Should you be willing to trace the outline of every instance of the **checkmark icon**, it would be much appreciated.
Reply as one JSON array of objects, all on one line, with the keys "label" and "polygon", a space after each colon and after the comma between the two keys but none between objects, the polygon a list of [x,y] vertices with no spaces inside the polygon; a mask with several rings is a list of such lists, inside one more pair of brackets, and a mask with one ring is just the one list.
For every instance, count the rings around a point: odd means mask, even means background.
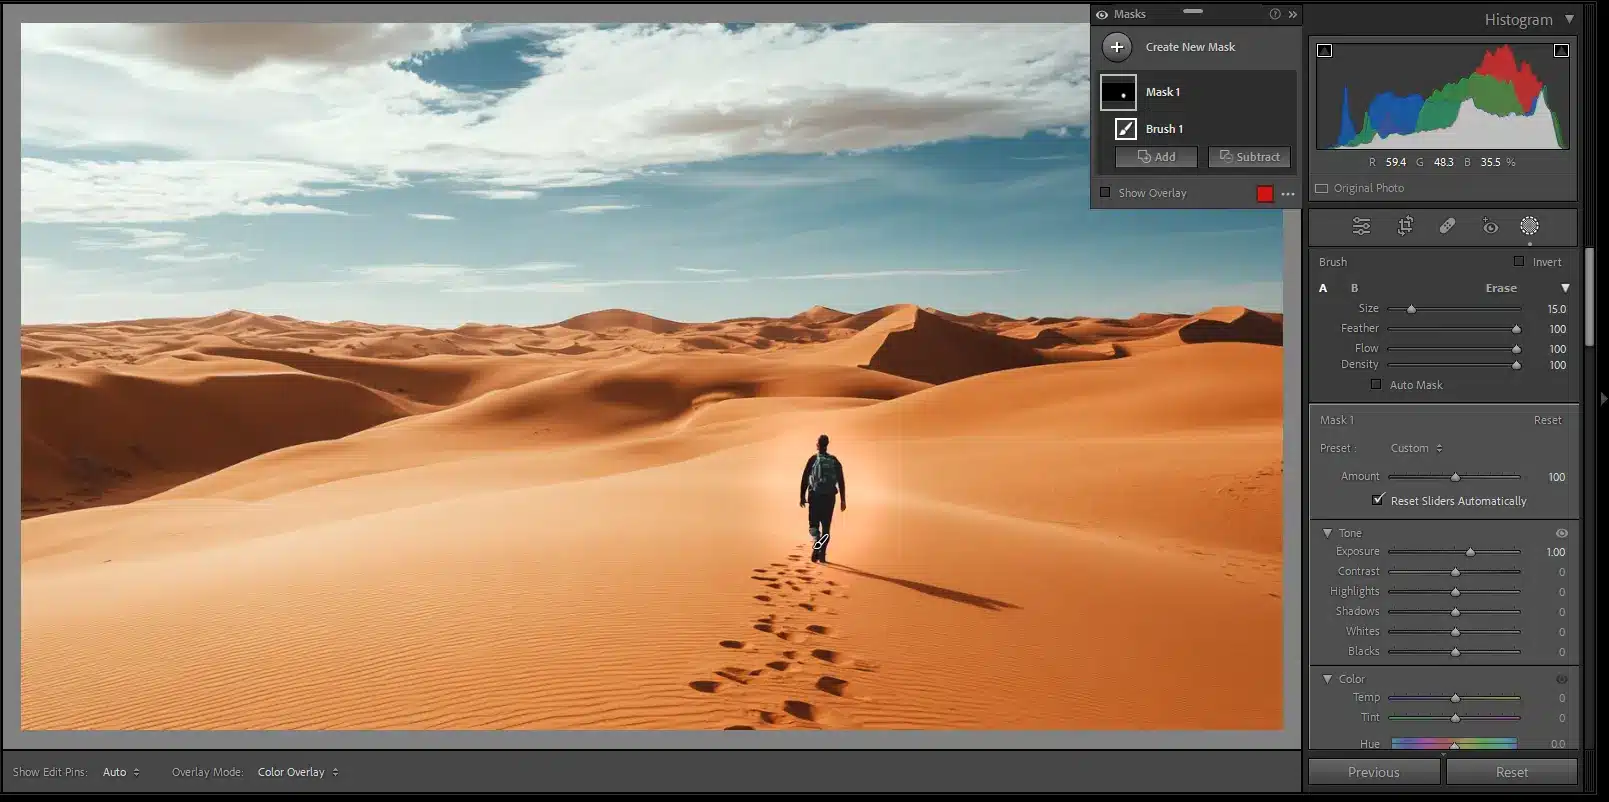
[{"label": "checkmark icon", "polygon": [[1371,503],[1375,506],[1382,506],[1386,497],[1386,493],[1371,495]]}]

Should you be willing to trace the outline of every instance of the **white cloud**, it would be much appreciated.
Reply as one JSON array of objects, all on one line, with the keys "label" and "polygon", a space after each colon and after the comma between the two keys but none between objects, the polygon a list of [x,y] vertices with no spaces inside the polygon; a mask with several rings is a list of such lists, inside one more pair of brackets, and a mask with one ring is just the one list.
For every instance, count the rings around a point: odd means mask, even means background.
[{"label": "white cloud", "polygon": [[603,204],[597,205],[584,205],[566,208],[557,211],[567,214],[598,214],[615,211],[621,211],[639,208],[635,205]]},{"label": "white cloud", "polygon": [[114,251],[156,251],[142,256],[145,261],[174,264],[183,264],[228,261],[251,261],[250,257],[239,251],[211,251],[207,243],[193,240],[185,232],[118,226],[97,226],[86,229],[93,237],[75,241],[74,245],[78,250],[95,252]]},{"label": "white cloud", "polygon": [[365,266],[349,268],[348,272],[368,280],[385,283],[428,284],[456,280],[471,275],[473,270],[467,266],[451,264],[420,264]]},{"label": "white cloud", "polygon": [[859,271],[801,274],[770,277],[771,280],[786,281],[825,280],[854,280],[892,278],[952,277],[977,277],[1006,275],[1021,272],[1016,270],[970,269],[916,269],[896,270]]},{"label": "white cloud", "polygon": [[250,257],[236,252],[213,252],[200,254],[178,253],[161,253],[151,254],[143,257],[146,261],[175,264],[184,264],[226,261],[250,261]]},{"label": "white cloud", "polygon": [[457,219],[455,217],[447,215],[430,213],[411,213],[409,216],[415,219],[430,221],[452,221]]},{"label": "white cloud", "polygon": [[142,223],[192,220],[216,215],[309,214],[342,214],[322,207],[281,200],[299,194],[311,184],[351,180],[339,170],[304,164],[278,162],[178,160],[158,161],[53,161],[37,158],[23,158],[21,176],[21,209],[23,222],[52,223]]},{"label": "white cloud", "polygon": [[712,275],[723,275],[735,273],[735,269],[684,267],[677,267],[677,271],[695,274]]},{"label": "white cloud", "polygon": [[574,268],[573,264],[557,262],[536,262],[501,268],[502,271],[510,272],[539,273],[553,272],[567,270]]},{"label": "white cloud", "polygon": [[458,194],[468,195],[490,200],[520,200],[533,199],[539,197],[540,193],[532,190],[510,189],[482,189],[480,190],[460,190]]},{"label": "white cloud", "polygon": [[446,285],[450,291],[492,291],[520,285],[514,284],[489,282],[488,279],[511,274],[551,273],[573,269],[575,265],[559,262],[534,262],[513,265],[493,266],[475,266],[447,263],[424,263],[347,267],[344,272],[366,282],[394,284],[421,284]]},{"label": "white cloud", "polygon": [[[683,279],[581,279],[505,284],[467,283],[445,288],[444,292],[465,293],[503,292],[534,293],[582,293],[598,289],[645,286],[674,286],[728,284],[741,284],[770,281],[815,281],[939,277],[974,277],[995,276],[1021,272],[1014,270],[969,270],[911,269],[901,270],[854,271],[776,276],[687,278]],[[689,272],[702,272],[696,269],[680,269]],[[733,272],[716,270],[711,273]]]},{"label": "white cloud", "polygon": [[[401,176],[450,178],[490,199],[518,199],[545,188],[599,186],[667,166],[758,154],[812,154],[898,147],[973,136],[1009,136],[1086,124],[1088,117],[1088,26],[1033,24],[962,25],[904,24],[833,30],[811,26],[761,25],[735,32],[718,25],[533,26],[467,31],[462,25],[23,26],[22,138],[30,146],[158,149],[176,154],[172,160],[70,163],[25,160],[23,214],[29,222],[135,222],[190,219],[219,214],[330,213],[309,199],[335,197],[352,186],[396,186]],[[467,92],[436,85],[387,63],[428,50],[515,35],[551,37],[531,60],[542,75],[526,86],[505,92]]]},{"label": "white cloud", "polygon": [[23,256],[20,261],[20,268],[26,272],[39,272],[49,270],[54,267],[54,263],[50,259],[43,257],[37,257]]},{"label": "white cloud", "polygon": [[[79,240],[74,244],[79,250],[92,251],[121,250],[156,250],[177,247],[185,242],[187,235],[183,232],[126,227],[97,227],[88,230],[97,234],[96,238]],[[197,243],[191,243],[187,248],[196,247]]]}]

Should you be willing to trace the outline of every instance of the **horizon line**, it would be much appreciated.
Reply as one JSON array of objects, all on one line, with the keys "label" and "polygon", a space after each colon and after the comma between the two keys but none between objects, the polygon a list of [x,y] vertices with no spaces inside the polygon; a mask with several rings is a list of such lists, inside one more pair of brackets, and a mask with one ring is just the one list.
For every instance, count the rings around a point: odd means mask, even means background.
[{"label": "horizon line", "polygon": [[1159,311],[1139,312],[1125,316],[1085,314],[1046,314],[1019,316],[985,310],[961,313],[913,303],[894,303],[854,312],[819,305],[785,316],[762,315],[732,316],[706,321],[674,319],[623,307],[607,307],[577,314],[552,322],[528,324],[506,323],[465,320],[451,326],[411,323],[403,321],[383,322],[345,318],[334,320],[318,320],[285,314],[271,314],[233,308],[206,315],[187,315],[37,323],[19,322],[19,329],[56,327],[146,324],[162,321],[187,322],[232,316],[252,316],[284,322],[295,322],[324,325],[355,324],[386,327],[401,326],[424,330],[447,331],[468,326],[523,328],[562,327],[564,323],[591,316],[612,313],[623,313],[677,325],[703,325],[751,320],[790,320],[818,310],[853,318],[878,311],[909,307],[932,313],[962,318],[981,316],[995,316],[1014,321],[1030,321],[1054,318],[1064,320],[1104,320],[1127,321],[1143,316],[1196,317],[1217,310],[1237,309],[1256,314],[1283,316],[1283,310],[1263,309],[1241,304],[1219,304],[1194,312]]}]

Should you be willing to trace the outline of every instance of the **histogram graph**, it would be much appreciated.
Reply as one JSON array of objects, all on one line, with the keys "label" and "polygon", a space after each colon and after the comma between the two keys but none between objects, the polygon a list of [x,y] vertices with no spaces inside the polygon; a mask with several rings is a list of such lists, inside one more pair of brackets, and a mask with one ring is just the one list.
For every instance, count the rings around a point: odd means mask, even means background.
[{"label": "histogram graph", "polygon": [[1570,96],[1569,47],[1543,43],[1509,44],[1416,44],[1356,43],[1332,46],[1317,62],[1318,141],[1324,149],[1451,150],[1561,150],[1569,147],[1567,118]]}]

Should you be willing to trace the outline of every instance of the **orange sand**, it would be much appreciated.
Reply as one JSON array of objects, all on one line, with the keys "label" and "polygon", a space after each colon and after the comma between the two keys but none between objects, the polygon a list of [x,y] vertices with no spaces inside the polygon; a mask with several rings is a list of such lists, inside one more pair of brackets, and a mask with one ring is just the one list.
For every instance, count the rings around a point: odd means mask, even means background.
[{"label": "orange sand", "polygon": [[[470,324],[448,331],[231,313],[201,319],[26,327],[23,333],[23,725],[26,729],[839,728],[1256,730],[1281,727],[1281,318],[1240,309],[1122,319],[968,317],[898,305],[855,315],[818,307],[793,317],[691,324],[609,309],[540,328]],[[820,431],[846,464],[850,507],[836,518],[831,566],[807,563],[798,476]]]}]

